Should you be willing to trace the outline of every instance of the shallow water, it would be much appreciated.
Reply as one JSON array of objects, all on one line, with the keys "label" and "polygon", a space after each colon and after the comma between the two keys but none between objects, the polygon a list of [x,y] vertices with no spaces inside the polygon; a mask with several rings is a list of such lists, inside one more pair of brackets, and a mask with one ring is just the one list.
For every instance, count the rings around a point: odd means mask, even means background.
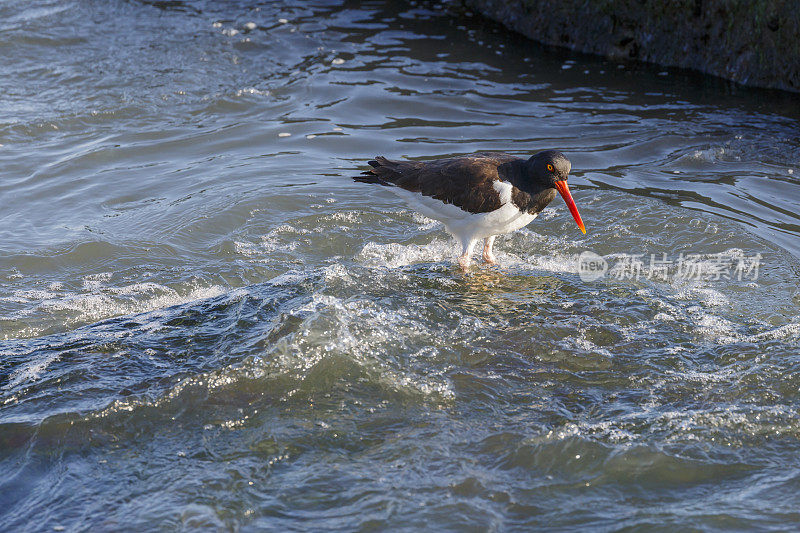
[{"label": "shallow water", "polygon": [[[800,292],[800,120],[797,95],[746,89],[687,72],[615,63],[531,44],[465,12],[446,13],[435,4],[328,2],[279,3],[13,0],[0,5],[0,257],[0,530],[301,529],[368,530],[442,528],[457,530],[570,529],[796,529],[800,487]],[[581,236],[560,198],[525,230],[497,239],[498,268],[478,265],[465,277],[453,265],[456,247],[441,226],[409,211],[389,191],[349,181],[371,156],[429,158],[489,149],[525,154],[558,147],[573,161],[570,183],[589,233]],[[604,256],[612,268],[599,280],[585,281],[576,258],[586,250]],[[627,254],[641,254],[642,271],[624,270]],[[654,275],[652,256],[668,259],[664,276]],[[734,268],[757,257],[758,271]],[[692,276],[675,270],[689,256]]]}]

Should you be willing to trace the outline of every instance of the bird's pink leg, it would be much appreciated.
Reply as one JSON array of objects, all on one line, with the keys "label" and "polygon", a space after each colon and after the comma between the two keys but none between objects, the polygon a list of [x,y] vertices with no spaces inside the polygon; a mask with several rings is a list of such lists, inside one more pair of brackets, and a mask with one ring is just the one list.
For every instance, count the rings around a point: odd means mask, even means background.
[{"label": "bird's pink leg", "polygon": [[467,270],[471,262],[471,256],[476,240],[471,240],[462,245],[462,255],[458,259],[459,264],[462,270]]},{"label": "bird's pink leg", "polygon": [[492,251],[493,244],[496,236],[491,236],[486,238],[483,250],[483,258],[486,263],[490,264],[494,264],[497,262],[495,257]]}]

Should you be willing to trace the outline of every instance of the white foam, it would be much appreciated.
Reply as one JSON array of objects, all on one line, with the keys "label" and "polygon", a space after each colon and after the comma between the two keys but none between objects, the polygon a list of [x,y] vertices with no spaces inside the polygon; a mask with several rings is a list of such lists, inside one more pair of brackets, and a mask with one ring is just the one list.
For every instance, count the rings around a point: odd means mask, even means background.
[{"label": "white foam", "polygon": [[[84,292],[68,292],[21,291],[29,297],[21,301],[32,305],[13,314],[11,318],[27,317],[44,315],[68,326],[82,323],[93,322],[117,316],[144,313],[159,309],[219,296],[224,293],[224,289],[217,285],[202,287],[193,287],[187,293],[156,283],[146,282],[116,287],[101,287],[98,278],[105,280],[111,277],[104,274],[88,280],[84,285],[90,287]],[[31,335],[36,335],[42,330],[42,326],[31,329]]]},{"label": "white foam", "polygon": [[746,340],[750,342],[755,342],[763,340],[785,340],[792,339],[797,340],[800,336],[800,323],[790,323],[756,334],[746,337]]},{"label": "white foam", "polygon": [[438,227],[443,227],[442,223],[433,219],[428,218],[421,214],[414,211],[405,211],[404,209],[403,213],[410,214],[413,222],[418,225],[418,230],[429,230]]},{"label": "white foam", "polygon": [[694,311],[695,328],[697,332],[709,339],[715,341],[720,344],[728,344],[738,342],[743,337],[735,331],[736,326],[731,321],[719,316],[714,315],[701,312]]},{"label": "white foam", "polygon": [[102,286],[106,282],[110,280],[113,274],[112,272],[101,272],[103,273],[92,274],[85,276],[82,281],[83,285],[86,290],[95,290]]},{"label": "white foam", "polygon": [[404,245],[396,243],[380,244],[369,241],[356,255],[355,259],[366,266],[371,267],[380,267],[395,268],[423,262],[430,262],[453,261],[459,252],[459,248],[453,240],[434,239],[431,243],[418,245],[416,244]]},{"label": "white foam", "polygon": [[17,290],[13,292],[11,296],[0,297],[0,301],[6,301],[16,303],[26,303],[34,301],[39,301],[55,297],[56,293],[48,291],[33,289],[35,290]]},{"label": "white foam", "polygon": [[59,359],[58,353],[50,353],[45,355],[36,357],[15,369],[9,376],[9,381],[4,385],[3,389],[7,391],[11,390],[24,383],[36,381],[47,368],[51,364]]},{"label": "white foam", "polygon": [[598,437],[610,442],[617,444],[628,444],[640,439],[640,436],[625,429],[618,424],[608,421],[600,422],[569,422],[560,427],[551,430],[541,436],[528,439],[531,444],[542,442],[557,440],[563,440],[577,437],[584,438],[588,436]]},{"label": "white foam", "polygon": [[573,339],[574,344],[580,349],[585,351],[599,354],[611,358],[613,356],[610,351],[606,349],[596,345],[596,344],[583,337],[577,337]]},{"label": "white foam", "polygon": [[342,281],[352,283],[355,281],[346,268],[341,264],[337,263],[332,265],[327,266],[322,269],[324,279],[327,281]]},{"label": "white foam", "polygon": [[676,321],[676,317],[671,314],[662,312],[660,312],[655,315],[654,314],[653,320],[663,322],[669,322]]},{"label": "white foam", "polygon": [[234,245],[236,252],[251,258],[257,259],[261,258],[265,255],[277,251],[292,251],[297,249],[301,244],[296,237],[298,235],[306,235],[311,234],[311,231],[303,228],[297,228],[287,224],[282,224],[272,229],[267,233],[261,236],[258,244],[246,241],[234,241]]},{"label": "white foam", "polygon": [[528,257],[526,263],[540,269],[555,272],[569,273],[578,274],[578,255],[571,255],[551,254],[549,255],[532,255]]},{"label": "white foam", "polygon": [[713,147],[701,150],[695,150],[690,156],[690,158],[698,161],[709,162],[715,162],[721,158],[725,153],[725,148],[717,146],[719,147]]},{"label": "white foam", "polygon": [[176,306],[207,299],[217,297],[225,293],[225,289],[218,285],[214,285],[194,288],[187,294],[181,295],[178,291],[153,283],[141,283],[119,288],[112,289],[112,292],[139,297],[149,293],[158,292],[162,292],[162,294],[135,303],[132,307],[134,308],[130,313],[138,313],[158,309]]},{"label": "white foam", "polygon": [[715,289],[695,285],[682,288],[676,293],[676,297],[683,300],[694,302],[700,302],[708,306],[717,307],[728,305],[731,301],[722,293]]},{"label": "white foam", "polygon": [[360,211],[338,211],[333,213],[327,214],[320,217],[320,221],[333,221],[340,222],[357,223],[363,220],[365,213]]},{"label": "white foam", "polygon": [[274,286],[290,285],[294,285],[304,280],[308,277],[306,273],[297,270],[293,270],[277,276],[269,280],[268,283]]},{"label": "white foam", "polygon": [[276,236],[268,234],[261,237],[261,242],[257,244],[250,242],[235,241],[234,246],[237,253],[241,254],[254,259],[263,259],[263,255],[278,251],[292,251],[298,248],[300,243],[296,241],[282,241]]},{"label": "white foam", "polygon": [[240,97],[246,95],[257,95],[266,96],[270,94],[270,91],[266,90],[260,90],[253,87],[248,87],[246,88],[240,89],[236,91],[235,96]]}]

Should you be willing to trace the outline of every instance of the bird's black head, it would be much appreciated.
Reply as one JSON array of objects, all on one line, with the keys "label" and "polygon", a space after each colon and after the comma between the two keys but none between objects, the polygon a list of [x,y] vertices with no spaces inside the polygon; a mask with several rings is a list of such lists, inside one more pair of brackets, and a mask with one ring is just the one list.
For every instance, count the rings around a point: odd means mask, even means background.
[{"label": "bird's black head", "polygon": [[560,151],[548,150],[536,154],[529,158],[526,164],[530,184],[535,188],[542,189],[556,189],[564,199],[571,213],[582,232],[586,233],[585,227],[569,190],[566,181],[571,168],[571,163]]},{"label": "bird's black head", "polygon": [[561,152],[553,150],[546,150],[538,153],[529,158],[526,164],[532,181],[539,185],[545,186],[548,188],[556,188],[556,182],[567,180],[568,175],[571,170],[571,162]]}]

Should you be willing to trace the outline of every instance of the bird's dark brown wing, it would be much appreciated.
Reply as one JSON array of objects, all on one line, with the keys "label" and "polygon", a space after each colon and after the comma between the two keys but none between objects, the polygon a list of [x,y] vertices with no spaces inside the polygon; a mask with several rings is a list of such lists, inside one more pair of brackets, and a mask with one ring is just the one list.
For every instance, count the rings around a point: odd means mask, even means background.
[{"label": "bird's dark brown wing", "polygon": [[398,186],[409,191],[423,194],[473,213],[482,213],[496,210],[502,206],[497,190],[493,186],[494,181],[502,179],[497,167],[510,162],[522,160],[506,154],[487,153],[454,158],[429,161],[392,161],[380,156],[369,163],[373,168],[354,180]]}]

